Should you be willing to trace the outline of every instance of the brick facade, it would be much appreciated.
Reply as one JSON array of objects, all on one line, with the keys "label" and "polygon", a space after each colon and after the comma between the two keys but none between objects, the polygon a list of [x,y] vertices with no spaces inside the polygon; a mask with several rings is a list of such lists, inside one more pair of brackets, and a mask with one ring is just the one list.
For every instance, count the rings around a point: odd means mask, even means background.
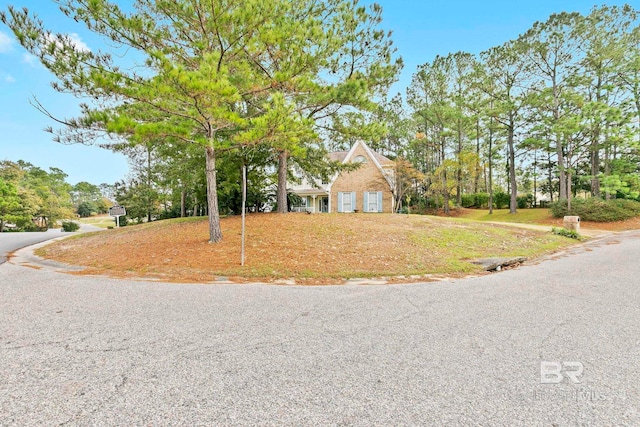
[{"label": "brick facade", "polygon": [[355,208],[360,212],[367,211],[364,207],[364,192],[382,192],[382,212],[391,213],[393,209],[393,196],[389,184],[379,169],[362,144],[359,144],[350,158],[351,163],[359,156],[363,156],[365,160],[357,170],[350,172],[344,172],[339,175],[333,183],[330,190],[330,208],[331,212],[338,212],[338,192],[356,192],[356,203]]}]

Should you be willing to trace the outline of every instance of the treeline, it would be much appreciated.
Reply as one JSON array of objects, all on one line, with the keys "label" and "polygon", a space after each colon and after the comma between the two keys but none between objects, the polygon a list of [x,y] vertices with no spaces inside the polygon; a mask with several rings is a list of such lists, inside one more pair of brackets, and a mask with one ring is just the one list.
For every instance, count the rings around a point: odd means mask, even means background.
[{"label": "treeline", "polygon": [[[640,192],[638,143],[640,132],[640,37],[636,12],[631,6],[594,8],[590,14],[560,13],[536,24],[521,37],[477,55],[461,52],[437,57],[417,68],[406,94],[385,99],[402,65],[391,42],[391,34],[382,29],[382,9],[376,5],[364,7],[353,1],[240,0],[232,3],[214,0],[205,8],[200,1],[182,0],[162,4],[144,3],[138,11],[127,12],[106,0],[68,4],[61,10],[122,50],[111,52],[79,50],[68,36],[48,32],[43,23],[26,10],[10,8],[0,16],[24,47],[56,76],[55,88],[89,100],[78,119],[56,118],[66,126],[53,132],[61,143],[98,143],[127,155],[133,164],[131,177],[113,187],[114,198],[138,221],[173,216],[208,214],[210,242],[221,240],[220,214],[240,212],[243,167],[247,168],[249,209],[260,210],[274,203],[279,211],[287,211],[287,186],[293,168],[324,181],[341,167],[326,160],[326,151],[348,149],[358,138],[367,141],[373,148],[396,160],[394,197],[400,210],[408,205],[449,207],[469,205],[500,206],[507,200],[513,212],[519,206],[537,206],[539,193],[568,204],[579,191],[602,198],[637,197]],[[45,114],[54,115],[35,102]]]},{"label": "treeline", "polygon": [[9,229],[13,231],[37,231],[57,227],[62,219],[74,218],[76,213],[81,216],[88,216],[99,213],[107,213],[110,201],[103,196],[103,190],[109,190],[110,186],[105,184],[98,186],[85,182],[72,185],[66,181],[67,175],[61,170],[57,168],[51,168],[47,171],[21,160],[14,162],[4,160],[0,162],[0,232]]},{"label": "treeline", "polygon": [[[549,202],[562,201],[571,209],[571,199],[579,195],[595,197],[637,199],[640,193],[639,167],[640,163],[640,34],[637,11],[629,6],[604,6],[593,9],[587,16],[576,13],[558,13],[536,24],[519,38],[476,55],[460,52],[438,57],[418,67],[404,98],[400,94],[382,103],[373,112],[351,111],[337,115],[325,134],[325,147],[335,150],[346,150],[359,138],[365,138],[375,150],[397,160],[395,193],[399,210],[409,205],[447,209],[451,206],[510,207],[513,212],[518,208],[540,206],[540,195]],[[174,216],[206,213],[203,161],[199,153],[161,144],[128,152],[137,175],[121,194],[128,200],[149,201],[146,216],[157,215]],[[220,164],[218,187],[221,211],[227,213],[239,212],[241,189],[240,171],[243,164],[249,164],[249,203],[254,211],[273,204],[278,180],[276,173],[277,157],[260,147],[252,149],[250,158],[245,154],[226,155]],[[312,160],[297,165],[313,175]],[[136,217],[144,218],[144,208]]]},{"label": "treeline", "polygon": [[426,196],[439,196],[447,210],[450,196],[457,207],[463,205],[463,194],[484,192],[489,194],[491,207],[494,190],[508,192],[511,210],[516,211],[519,194],[546,195],[549,201],[559,200],[569,204],[578,193],[608,199],[618,197],[637,198],[640,193],[639,165],[640,107],[640,34],[637,11],[629,6],[601,6],[586,16],[576,13],[553,14],[546,22],[538,22],[519,38],[476,55],[460,52],[436,57],[433,61],[419,66],[407,91],[409,114],[404,116],[409,123],[397,153],[410,159],[413,165],[423,173],[426,179],[420,184]]},{"label": "treeline", "polygon": [[[323,136],[336,128],[335,119],[347,111],[373,112],[376,98],[385,94],[402,66],[387,31],[381,30],[382,11],[378,4],[363,6],[352,0],[269,0],[141,2],[136,9],[124,8],[108,0],[87,2],[60,2],[63,13],[103,39],[110,52],[81,50],[68,35],[52,33],[31,11],[10,7],[0,14],[0,20],[9,26],[22,46],[56,76],[55,89],[85,99],[80,118],[55,118],[66,126],[55,134],[60,142],[101,144],[112,140],[110,148],[147,150],[172,167],[160,178],[172,181],[171,189],[192,200],[199,210],[205,201],[209,222],[209,240],[216,243],[222,239],[220,224],[221,201],[227,197],[217,190],[233,192],[237,186],[238,164],[250,166],[255,175],[261,167],[275,164],[278,172],[277,187],[278,210],[286,212],[288,171],[295,165],[310,173],[329,174],[339,166],[325,162]],[[180,169],[191,164],[191,147],[197,152],[194,164],[205,174],[206,196],[193,189],[201,182],[201,173]],[[125,196],[131,187],[151,188],[148,175],[121,189]],[[152,201],[153,193],[142,191],[142,200]],[[233,177],[233,186],[219,181]],[[45,114],[53,115],[44,106],[36,103]]]}]

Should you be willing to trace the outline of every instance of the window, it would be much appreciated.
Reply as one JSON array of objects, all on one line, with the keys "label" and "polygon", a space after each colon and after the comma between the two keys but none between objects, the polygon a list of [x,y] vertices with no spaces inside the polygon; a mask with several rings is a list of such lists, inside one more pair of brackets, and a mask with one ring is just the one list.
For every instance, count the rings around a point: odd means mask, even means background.
[{"label": "window", "polygon": [[354,164],[355,163],[366,163],[367,161],[365,157],[361,155],[357,156],[353,159]]},{"label": "window", "polygon": [[342,212],[351,212],[352,210],[352,201],[350,195],[348,193],[343,196]]},{"label": "window", "polygon": [[356,192],[338,192],[338,212],[353,212],[356,208]]},{"label": "window", "polygon": [[377,192],[369,192],[368,195],[368,207],[367,211],[370,212],[376,212],[378,211],[378,207]]},{"label": "window", "polygon": [[364,192],[363,203],[363,212],[382,212],[382,192]]}]

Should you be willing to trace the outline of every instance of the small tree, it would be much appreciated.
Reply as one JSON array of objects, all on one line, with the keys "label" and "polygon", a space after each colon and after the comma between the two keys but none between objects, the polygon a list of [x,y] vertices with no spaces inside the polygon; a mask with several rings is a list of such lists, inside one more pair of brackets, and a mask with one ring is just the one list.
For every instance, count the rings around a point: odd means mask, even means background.
[{"label": "small tree", "polygon": [[81,217],[85,218],[91,216],[93,212],[95,212],[96,207],[91,202],[85,201],[86,202],[81,202],[78,206],[77,210],[77,214]]}]

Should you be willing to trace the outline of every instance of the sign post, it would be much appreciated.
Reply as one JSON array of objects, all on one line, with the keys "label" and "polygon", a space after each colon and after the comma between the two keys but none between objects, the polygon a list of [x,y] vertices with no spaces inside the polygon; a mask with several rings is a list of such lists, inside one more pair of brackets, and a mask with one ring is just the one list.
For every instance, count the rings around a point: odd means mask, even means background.
[{"label": "sign post", "polygon": [[109,210],[109,215],[116,218],[116,227],[119,228],[119,217],[121,216],[125,216],[126,212],[125,207],[117,205],[110,207]]}]

